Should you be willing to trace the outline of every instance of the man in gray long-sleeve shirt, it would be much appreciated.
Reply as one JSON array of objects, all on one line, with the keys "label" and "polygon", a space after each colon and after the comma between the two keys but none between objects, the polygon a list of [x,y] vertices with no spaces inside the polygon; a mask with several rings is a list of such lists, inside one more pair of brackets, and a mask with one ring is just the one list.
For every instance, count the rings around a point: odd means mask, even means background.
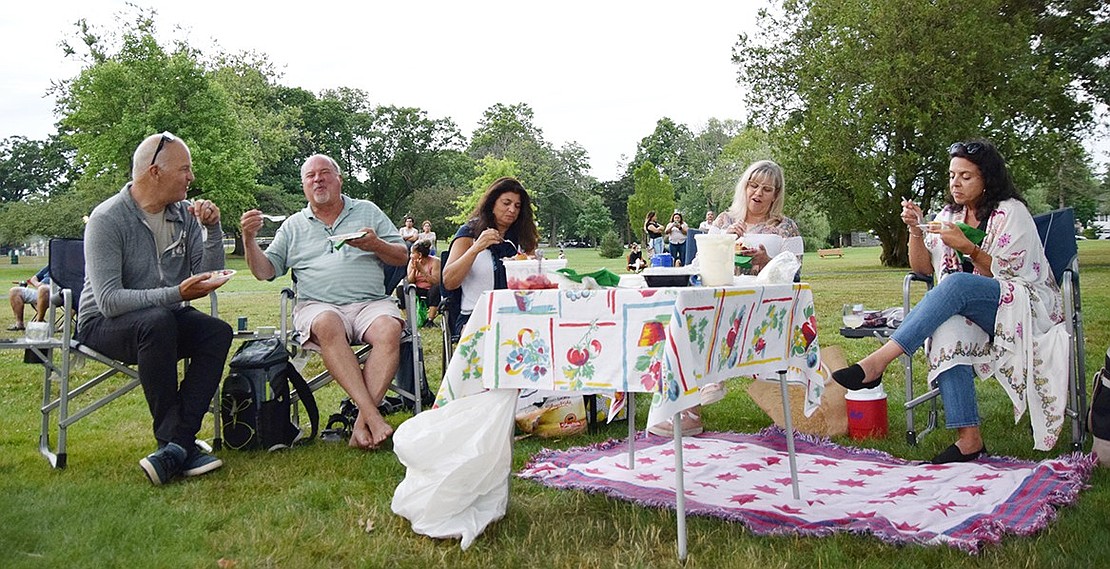
[{"label": "man in gray long-sleeve shirt", "polygon": [[[85,231],[85,282],[79,305],[78,340],[109,357],[138,366],[138,374],[151,413],[158,450],[139,461],[141,467],[153,484],[163,484],[179,474],[192,477],[221,467],[223,462],[196,446],[195,439],[205,413],[217,389],[233,336],[229,324],[183,304],[187,301],[202,298],[226,282],[229,277],[217,271],[225,266],[219,209],[208,200],[184,201],[193,178],[191,156],[185,143],[167,132],[146,137],[133,154],[132,181],[93,210]],[[177,379],[177,360],[190,357],[191,362],[179,386]]]}]

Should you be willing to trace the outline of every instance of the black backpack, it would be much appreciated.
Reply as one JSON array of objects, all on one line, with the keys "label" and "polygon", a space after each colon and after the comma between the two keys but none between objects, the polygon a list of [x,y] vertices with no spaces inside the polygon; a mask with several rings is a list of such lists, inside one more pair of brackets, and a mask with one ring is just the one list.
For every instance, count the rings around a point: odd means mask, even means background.
[{"label": "black backpack", "polygon": [[1093,375],[1093,392],[1090,404],[1088,420],[1088,427],[1093,436],[1092,450],[1096,454],[1101,465],[1110,467],[1110,348],[1108,348],[1104,367]]},{"label": "black backpack", "polygon": [[288,352],[278,337],[252,340],[243,343],[231,358],[229,374],[223,384],[221,392],[221,412],[224,443],[230,448],[240,450],[264,448],[271,451],[288,447],[302,438],[302,430],[292,421],[290,384],[291,382],[311,421],[311,434],[307,440],[315,439],[318,427],[318,409],[312,391],[290,361]]}]

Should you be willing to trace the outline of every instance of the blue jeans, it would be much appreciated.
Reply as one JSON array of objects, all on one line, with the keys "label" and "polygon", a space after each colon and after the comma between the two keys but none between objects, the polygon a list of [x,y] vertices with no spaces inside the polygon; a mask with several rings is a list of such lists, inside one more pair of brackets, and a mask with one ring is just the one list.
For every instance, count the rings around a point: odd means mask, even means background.
[{"label": "blue jeans", "polygon": [[[904,353],[912,355],[939,326],[952,316],[959,315],[966,317],[992,337],[1000,294],[1000,285],[995,279],[968,273],[955,273],[948,276],[924,296],[922,300],[907,314],[902,324],[890,338],[902,348]],[[937,383],[945,409],[945,420],[948,429],[978,425],[980,421],[975,393],[974,372],[970,365],[957,365],[937,375]]]},{"label": "blue jeans", "polygon": [[680,264],[685,265],[684,255],[686,247],[685,242],[680,244],[670,243],[669,246],[669,251],[675,262],[675,267]]}]

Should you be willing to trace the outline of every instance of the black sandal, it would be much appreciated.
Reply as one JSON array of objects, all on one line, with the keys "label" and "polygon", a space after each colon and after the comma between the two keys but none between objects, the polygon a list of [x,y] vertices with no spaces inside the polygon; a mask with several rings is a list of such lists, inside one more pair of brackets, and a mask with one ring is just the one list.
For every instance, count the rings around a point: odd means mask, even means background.
[{"label": "black sandal", "polygon": [[963,454],[957,445],[953,443],[948,447],[938,454],[931,460],[931,464],[942,464],[964,462],[970,462],[987,455],[987,450],[985,445],[978,451],[967,454]]},{"label": "black sandal", "polygon": [[405,407],[405,402],[401,397],[386,396],[378,406],[378,410],[382,417],[402,411]]},{"label": "black sandal", "polygon": [[320,435],[322,440],[338,442],[350,438],[358,415],[358,409],[349,398],[344,398],[340,404],[340,411],[330,415],[324,430],[322,430]]},{"label": "black sandal", "polygon": [[847,389],[853,391],[877,387],[881,382],[883,376],[869,382],[865,382],[865,372],[858,363],[851,366],[833,372],[832,376],[835,381]]},{"label": "black sandal", "polygon": [[353,424],[346,416],[340,413],[330,415],[325,429],[321,431],[320,438],[325,441],[338,442],[347,439],[351,436]]}]

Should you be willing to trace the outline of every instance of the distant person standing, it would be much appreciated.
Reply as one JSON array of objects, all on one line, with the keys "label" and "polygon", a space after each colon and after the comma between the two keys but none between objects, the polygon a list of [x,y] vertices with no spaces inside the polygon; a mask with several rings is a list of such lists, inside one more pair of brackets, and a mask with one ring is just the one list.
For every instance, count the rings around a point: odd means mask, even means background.
[{"label": "distant person standing", "polygon": [[432,229],[431,221],[426,219],[422,223],[422,227],[421,231],[418,235],[417,241],[426,240],[430,242],[429,255],[434,256],[436,255],[436,244],[437,238],[436,233]]},{"label": "distant person standing", "polygon": [[687,239],[688,227],[684,221],[681,213],[676,212],[672,215],[672,219],[665,228],[665,232],[668,237],[670,253],[674,261],[674,266],[679,266],[684,264],[685,243]]},{"label": "distant person standing", "polygon": [[652,256],[664,253],[663,244],[663,238],[664,228],[662,224],[657,221],[656,217],[657,213],[653,210],[648,212],[645,218],[643,229],[644,229],[646,239]]},{"label": "distant person standing", "polygon": [[403,222],[403,226],[398,230],[406,247],[411,249],[412,245],[418,240],[419,230],[414,225],[414,218],[410,215],[405,215]]},{"label": "distant person standing", "polygon": [[699,224],[698,230],[703,232],[708,233],[713,226],[715,219],[715,212],[712,210],[707,210],[704,221]]}]

